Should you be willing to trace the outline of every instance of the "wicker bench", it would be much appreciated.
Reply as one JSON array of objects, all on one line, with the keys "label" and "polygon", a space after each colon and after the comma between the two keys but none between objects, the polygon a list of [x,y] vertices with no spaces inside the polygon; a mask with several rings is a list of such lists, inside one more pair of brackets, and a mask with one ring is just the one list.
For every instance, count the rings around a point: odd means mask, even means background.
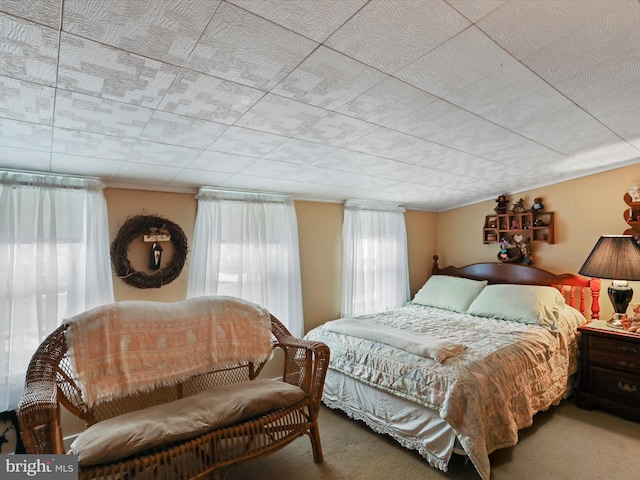
[{"label": "wicker bench", "polygon": [[[265,311],[271,324],[271,348],[282,350],[273,357],[284,364],[282,380],[256,379],[266,362],[244,362],[191,376],[176,383],[88,405],[75,371],[69,344],[70,322],[63,324],[45,339],[34,355],[28,369],[24,394],[18,408],[19,423],[27,454],[65,454],[60,418],[61,405],[86,422],[87,428],[72,445],[72,452],[79,455],[79,479],[154,478],[196,479],[210,473],[216,479],[224,478],[229,468],[270,454],[304,434],[310,436],[315,463],[323,462],[317,419],[330,351],[325,344],[297,339],[272,315]],[[141,432],[146,439],[139,445]]]}]

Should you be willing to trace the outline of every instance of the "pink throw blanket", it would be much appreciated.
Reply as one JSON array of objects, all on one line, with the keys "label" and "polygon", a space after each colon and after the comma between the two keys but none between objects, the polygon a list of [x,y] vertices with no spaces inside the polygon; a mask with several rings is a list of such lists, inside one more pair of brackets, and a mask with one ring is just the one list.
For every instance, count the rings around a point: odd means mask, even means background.
[{"label": "pink throw blanket", "polygon": [[124,301],[98,307],[68,319],[67,343],[76,378],[81,387],[83,399],[89,406],[135,393],[151,391],[158,386],[173,385],[194,375],[241,362],[260,362],[268,359],[272,351],[270,314],[264,307],[233,297],[217,296],[204,296],[173,303],[142,301]]}]

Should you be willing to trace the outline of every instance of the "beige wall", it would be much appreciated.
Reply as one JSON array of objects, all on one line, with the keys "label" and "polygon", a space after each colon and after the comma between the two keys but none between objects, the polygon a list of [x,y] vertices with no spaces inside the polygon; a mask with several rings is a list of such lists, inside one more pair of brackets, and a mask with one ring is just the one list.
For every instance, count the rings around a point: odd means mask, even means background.
[{"label": "beige wall", "polygon": [[[546,210],[555,212],[555,243],[551,245],[540,243],[534,244],[533,254],[534,266],[560,273],[577,272],[600,236],[604,234],[621,234],[628,228],[622,216],[626,206],[623,197],[631,183],[640,183],[640,165],[627,167],[508,196],[512,202],[522,197],[529,207],[535,197],[542,197]],[[440,213],[409,210],[405,215],[408,240],[411,296],[415,294],[429,276],[433,255],[438,254],[440,266],[461,265],[484,261],[497,261],[497,244],[482,244],[482,231],[485,215],[492,214],[496,203],[494,199]],[[337,318],[340,313],[342,204],[295,200],[299,234],[305,332],[326,321]],[[114,239],[120,226],[131,216],[145,214],[162,216],[180,225],[191,245],[198,203],[193,194],[186,194],[107,188],[105,192],[109,215],[110,239]],[[115,300],[138,299],[176,301],[185,298],[190,256],[188,256],[185,268],[177,280],[159,289],[138,289],[127,285],[118,278],[114,278]],[[601,301],[603,318],[611,314],[611,306],[606,296]],[[634,302],[639,302],[640,284],[633,285],[635,291]],[[605,291],[609,284],[605,279],[603,283]]]},{"label": "beige wall", "polygon": [[[137,190],[106,188],[104,191],[108,212],[110,243],[114,240],[120,228],[131,217],[138,215],[152,215],[162,217],[175,223],[184,231],[190,248],[192,243],[197,205],[197,201],[194,194],[171,193]],[[187,282],[190,256],[188,254],[186,263],[179,277],[172,282],[159,288],[140,289],[127,284],[114,275],[113,283],[114,287],[114,296],[116,301],[131,300],[143,300],[172,302],[186,298]],[[145,269],[148,262],[149,245],[144,245],[141,240],[136,243],[132,242],[129,248],[128,258],[135,270],[153,274]],[[163,265],[169,260],[171,251],[169,245],[163,245]]]},{"label": "beige wall", "polygon": [[[306,331],[324,322],[340,317],[341,270],[341,233],[343,217],[343,204],[303,201],[294,201],[299,233],[303,310]],[[192,244],[197,205],[194,194],[171,193],[111,188],[106,188],[105,193],[109,218],[110,242],[114,240],[120,228],[127,219],[133,216],[143,214],[163,217],[179,225],[187,236],[189,248]],[[431,268],[431,258],[436,252],[437,214],[428,212],[406,211],[406,219],[409,255],[411,295],[415,293],[426,280]],[[135,299],[172,302],[186,298],[186,294],[190,255],[187,255],[186,264],[180,276],[171,283],[160,288],[141,289],[130,286],[114,275],[114,295],[116,301]],[[128,257],[135,269],[139,271],[146,269],[148,245],[141,243],[131,244]],[[162,253],[165,263],[170,258],[167,251]]]},{"label": "beige wall", "polygon": [[[546,210],[555,212],[555,243],[551,245],[537,243],[533,245],[533,265],[557,273],[577,273],[601,235],[614,234],[623,234],[628,227],[623,218],[623,213],[627,207],[623,199],[631,183],[640,183],[640,164],[507,196],[513,202],[523,197],[528,208],[536,197],[542,197]],[[437,220],[437,249],[441,267],[451,264],[459,266],[471,263],[487,261],[497,261],[498,245],[482,243],[482,232],[485,216],[494,213],[495,199],[440,213]],[[601,318],[609,318],[613,310],[605,292],[611,281],[603,280],[602,284],[605,294],[601,301],[602,310]],[[634,302],[639,302],[640,282],[633,282]]]}]

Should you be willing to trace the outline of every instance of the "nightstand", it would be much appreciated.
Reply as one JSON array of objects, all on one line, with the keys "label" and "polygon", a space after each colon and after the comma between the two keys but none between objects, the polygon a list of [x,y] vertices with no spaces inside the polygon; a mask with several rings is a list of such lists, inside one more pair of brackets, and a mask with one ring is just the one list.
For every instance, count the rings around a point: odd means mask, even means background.
[{"label": "nightstand", "polygon": [[590,409],[596,407],[604,408],[622,417],[632,420],[640,420],[640,335],[632,334],[619,329],[608,328],[605,321],[598,320],[577,328],[581,333],[580,345],[581,367],[579,387],[576,391],[576,403],[578,407]]}]

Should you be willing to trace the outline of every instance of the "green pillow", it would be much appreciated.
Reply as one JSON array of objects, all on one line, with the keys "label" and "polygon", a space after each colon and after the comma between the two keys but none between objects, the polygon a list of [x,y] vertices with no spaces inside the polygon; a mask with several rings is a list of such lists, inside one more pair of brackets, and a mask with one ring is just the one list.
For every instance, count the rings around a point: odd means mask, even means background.
[{"label": "green pillow", "polygon": [[420,304],[445,309],[457,312],[465,312],[472,302],[487,285],[487,281],[478,281],[464,278],[442,275],[432,275],[414,297],[413,303]]},{"label": "green pillow", "polygon": [[480,316],[500,319],[534,325],[539,325],[556,332],[559,312],[565,303],[563,295],[554,287],[545,286],[496,284],[487,286],[469,306],[468,313]]}]

